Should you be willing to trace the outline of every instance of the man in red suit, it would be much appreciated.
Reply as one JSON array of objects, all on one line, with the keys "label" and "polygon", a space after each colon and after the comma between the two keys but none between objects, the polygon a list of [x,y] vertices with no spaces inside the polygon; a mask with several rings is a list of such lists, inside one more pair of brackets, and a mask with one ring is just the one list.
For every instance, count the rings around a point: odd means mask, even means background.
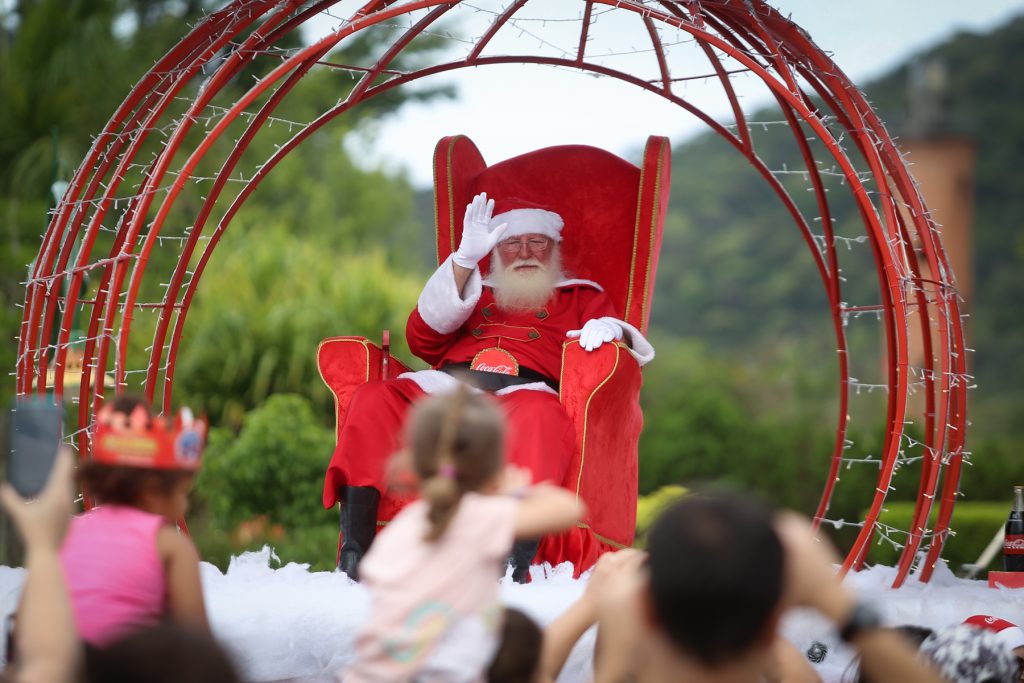
[{"label": "man in red suit", "polygon": [[[641,365],[654,358],[653,348],[635,327],[617,318],[610,299],[596,282],[569,278],[562,272],[559,244],[564,221],[557,213],[516,200],[506,200],[494,216],[495,202],[482,193],[467,206],[460,246],[428,280],[408,321],[406,334],[411,351],[432,366],[432,370],[404,373],[399,378],[361,384],[353,394],[337,446],[326,474],[323,501],[326,508],[341,502],[342,543],[338,567],[357,579],[357,564],[373,539],[387,462],[400,448],[401,428],[409,406],[424,395],[451,391],[464,378],[480,389],[494,394],[507,416],[506,458],[513,464],[530,469],[535,481],[562,482],[574,445],[574,428],[559,402],[558,387],[563,342],[576,337],[588,352],[615,340],[625,340]],[[537,548],[536,543],[516,548],[512,558],[517,579],[522,579]],[[491,254],[491,273],[484,279],[478,263]]]}]

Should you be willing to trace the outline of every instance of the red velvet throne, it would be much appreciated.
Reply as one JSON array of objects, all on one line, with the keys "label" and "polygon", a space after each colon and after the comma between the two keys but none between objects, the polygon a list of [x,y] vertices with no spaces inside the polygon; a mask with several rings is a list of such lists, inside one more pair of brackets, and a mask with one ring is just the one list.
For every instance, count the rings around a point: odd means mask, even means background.
[{"label": "red velvet throne", "polygon": [[[465,207],[478,192],[486,191],[490,197],[518,197],[558,211],[564,221],[562,254],[565,271],[576,277],[599,282],[613,301],[619,317],[646,334],[670,183],[670,147],[668,138],[649,136],[640,169],[605,150],[578,145],[545,148],[488,166],[473,142],[464,136],[443,137],[434,152],[435,204],[437,263],[443,262],[459,243]],[[568,557],[573,560],[577,577],[607,550],[632,545],[635,530],[639,436],[643,420],[639,404],[641,369],[624,344],[605,345],[589,354],[574,340],[564,343],[559,399],[576,427],[577,447],[562,486],[576,492],[588,506],[587,519],[571,532],[543,539],[534,562]],[[339,435],[353,390],[361,383],[375,379],[396,377],[409,368],[363,337],[348,336],[325,339],[318,348],[317,359],[321,377],[334,393]],[[408,499],[385,491],[379,508],[378,525],[386,524]]]}]

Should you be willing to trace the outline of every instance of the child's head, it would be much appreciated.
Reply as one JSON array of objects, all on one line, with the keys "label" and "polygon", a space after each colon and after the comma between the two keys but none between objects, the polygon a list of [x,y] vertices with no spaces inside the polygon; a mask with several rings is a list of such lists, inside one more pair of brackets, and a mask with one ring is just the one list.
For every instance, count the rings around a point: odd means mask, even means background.
[{"label": "child's head", "polygon": [[174,519],[182,517],[187,510],[189,493],[195,478],[204,431],[203,424],[191,422],[190,414],[180,417],[170,429],[165,428],[163,420],[152,416],[148,403],[143,399],[133,396],[119,396],[104,407],[97,416],[97,427],[90,456],[79,469],[79,480],[84,492],[98,503],[134,506]]},{"label": "child's head", "polygon": [[498,407],[489,398],[461,389],[454,393],[428,398],[417,405],[411,416],[408,427],[407,442],[411,451],[413,467],[421,480],[421,496],[429,505],[428,518],[431,524],[425,540],[434,541],[441,537],[455,513],[462,494],[471,491],[478,491],[495,481],[503,466],[504,419]]},{"label": "child's head", "polygon": [[653,621],[675,647],[709,667],[719,666],[771,642],[783,589],[783,546],[773,526],[774,514],[767,508],[741,496],[720,494],[697,494],[686,498],[667,509],[656,521],[648,536],[649,598]]},{"label": "child's head", "polygon": [[504,620],[498,649],[487,671],[487,683],[533,683],[537,678],[540,667],[540,658],[543,641],[543,634],[539,626],[527,615],[516,609],[506,608],[504,612]]},{"label": "child's head", "polygon": [[88,683],[114,681],[137,681],[178,683],[185,680],[194,683],[233,683],[241,680],[228,654],[209,634],[176,624],[167,623],[133,632],[105,648],[87,648],[82,679]]}]

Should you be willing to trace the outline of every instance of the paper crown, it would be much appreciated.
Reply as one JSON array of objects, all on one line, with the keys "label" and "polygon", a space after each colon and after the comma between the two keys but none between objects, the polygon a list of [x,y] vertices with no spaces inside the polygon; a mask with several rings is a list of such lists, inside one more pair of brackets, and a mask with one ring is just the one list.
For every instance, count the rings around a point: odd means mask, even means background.
[{"label": "paper crown", "polygon": [[108,403],[97,413],[97,424],[93,442],[91,461],[101,464],[130,466],[153,469],[194,471],[199,468],[207,427],[205,421],[195,419],[188,407],[180,410],[169,430],[163,417],[150,417],[144,406],[138,406],[129,414],[115,411]]},{"label": "paper crown", "polygon": [[496,200],[494,214],[490,222],[491,230],[504,223],[508,225],[504,234],[505,238],[520,236],[526,234],[542,234],[558,242],[561,242],[561,232],[564,222],[560,215],[541,206],[525,200],[510,197]]}]

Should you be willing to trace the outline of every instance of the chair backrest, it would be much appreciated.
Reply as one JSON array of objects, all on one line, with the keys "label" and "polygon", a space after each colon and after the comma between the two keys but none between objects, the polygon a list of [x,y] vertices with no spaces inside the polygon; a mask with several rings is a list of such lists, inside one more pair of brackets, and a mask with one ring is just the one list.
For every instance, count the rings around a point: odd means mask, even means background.
[{"label": "chair backrest", "polygon": [[537,150],[488,166],[472,140],[461,135],[442,138],[435,149],[434,162],[437,256],[439,264],[459,245],[465,208],[474,195],[485,190],[491,198],[514,197],[544,206],[559,213],[564,221],[562,249],[564,269],[573,276],[600,282],[623,319],[646,333],[670,187],[671,149],[667,137],[649,136],[640,168],[602,149],[581,145],[556,146]]}]

